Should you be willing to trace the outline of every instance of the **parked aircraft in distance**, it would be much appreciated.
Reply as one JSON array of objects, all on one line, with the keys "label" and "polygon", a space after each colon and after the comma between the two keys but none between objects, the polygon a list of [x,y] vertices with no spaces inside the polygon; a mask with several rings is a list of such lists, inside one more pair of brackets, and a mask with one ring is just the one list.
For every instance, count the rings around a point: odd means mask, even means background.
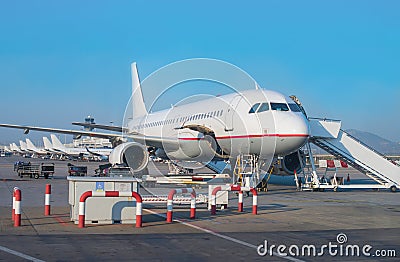
[{"label": "parked aircraft in distance", "polygon": [[22,153],[22,152],[18,146],[14,143],[11,143],[10,146],[10,150],[11,150],[15,153]]},{"label": "parked aircraft in distance", "polygon": [[88,156],[92,155],[100,157],[108,157],[112,149],[102,149],[90,148],[92,149],[86,148],[74,148],[76,147],[69,148],[62,144],[60,140],[53,134],[51,134],[52,148],[55,151],[66,155],[75,157]]},{"label": "parked aircraft in distance", "polygon": [[9,147],[5,146],[4,147],[4,151],[8,153],[11,153],[12,151]]},{"label": "parked aircraft in distance", "polygon": [[20,145],[20,149],[21,151],[26,153],[30,152],[27,147],[27,144],[23,141],[21,140],[19,141]]},{"label": "parked aircraft in distance", "polygon": [[32,152],[37,155],[46,155],[50,153],[48,152],[44,149],[40,148],[40,149],[35,146],[31,141],[30,139],[26,138],[26,142],[27,148],[30,152]]}]

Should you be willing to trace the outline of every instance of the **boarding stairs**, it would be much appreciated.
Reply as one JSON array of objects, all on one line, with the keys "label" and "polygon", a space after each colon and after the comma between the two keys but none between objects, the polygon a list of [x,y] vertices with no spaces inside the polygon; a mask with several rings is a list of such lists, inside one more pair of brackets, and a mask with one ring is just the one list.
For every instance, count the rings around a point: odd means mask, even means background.
[{"label": "boarding stairs", "polygon": [[240,154],[236,159],[235,166],[233,172],[233,183],[245,187],[255,187],[258,185],[259,179],[259,174],[257,174],[258,163],[258,157],[257,159],[254,155],[244,154]]},{"label": "boarding stairs", "polygon": [[374,180],[378,183],[387,188],[391,188],[392,191],[400,187],[400,166],[390,161],[383,155],[341,129],[341,122],[337,120],[310,118],[310,127],[311,131],[310,142],[338,158],[346,162],[353,167]]}]

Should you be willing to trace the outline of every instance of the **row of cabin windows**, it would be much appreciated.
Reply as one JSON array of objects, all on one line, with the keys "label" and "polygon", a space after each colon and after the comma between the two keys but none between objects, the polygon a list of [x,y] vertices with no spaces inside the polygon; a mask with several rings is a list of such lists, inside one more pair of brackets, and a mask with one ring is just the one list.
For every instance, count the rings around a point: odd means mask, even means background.
[{"label": "row of cabin windows", "polygon": [[219,111],[215,111],[206,113],[197,114],[189,116],[181,117],[170,119],[141,124],[135,127],[139,129],[144,128],[154,127],[163,125],[167,125],[176,123],[180,123],[188,121],[203,119],[214,117],[221,117],[223,114],[223,110],[217,110]]},{"label": "row of cabin windows", "polygon": [[249,111],[249,114],[255,113],[259,113],[267,111],[271,109],[271,110],[278,111],[289,111],[289,107],[292,112],[301,112],[301,110],[299,106],[297,104],[293,103],[287,103],[289,104],[283,103],[273,103],[271,102],[270,104],[266,103],[257,103],[252,106]]}]

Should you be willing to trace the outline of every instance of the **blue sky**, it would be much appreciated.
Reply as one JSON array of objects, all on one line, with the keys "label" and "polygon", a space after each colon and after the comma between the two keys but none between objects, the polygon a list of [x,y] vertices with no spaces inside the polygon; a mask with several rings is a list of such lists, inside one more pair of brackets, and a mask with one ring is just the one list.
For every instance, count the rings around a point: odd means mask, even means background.
[{"label": "blue sky", "polygon": [[[5,1],[0,8],[0,69],[1,103],[0,122],[64,128],[72,128],[70,122],[82,120],[88,114],[93,115],[98,123],[121,123],[126,104],[130,96],[130,63],[137,60],[140,77],[144,78],[158,68],[179,60],[197,57],[221,59],[244,69],[264,88],[277,90],[289,95],[296,94],[302,101],[309,115],[314,116],[342,119],[344,129],[353,128],[372,132],[394,141],[400,141],[399,103],[400,91],[400,1],[245,1],[241,2],[227,1],[112,1]],[[20,130],[0,129],[0,143],[7,143],[25,137]],[[43,134],[33,133],[29,135],[36,142]],[[159,90],[144,90],[144,94],[151,94]]]}]

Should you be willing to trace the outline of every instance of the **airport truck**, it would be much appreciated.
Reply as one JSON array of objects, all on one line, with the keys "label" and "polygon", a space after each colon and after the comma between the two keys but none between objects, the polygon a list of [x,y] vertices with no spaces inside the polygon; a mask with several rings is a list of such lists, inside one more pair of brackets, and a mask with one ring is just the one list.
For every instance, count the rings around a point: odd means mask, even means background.
[{"label": "airport truck", "polygon": [[43,177],[47,180],[50,176],[53,177],[55,171],[54,164],[55,163],[49,163],[33,164],[29,162],[27,163],[23,162],[19,162],[14,165],[14,169],[19,177],[28,176],[32,178],[38,179],[39,177]]},{"label": "airport truck", "polygon": [[87,166],[76,166],[70,163],[68,165],[68,172],[69,176],[86,176],[87,174]]}]

